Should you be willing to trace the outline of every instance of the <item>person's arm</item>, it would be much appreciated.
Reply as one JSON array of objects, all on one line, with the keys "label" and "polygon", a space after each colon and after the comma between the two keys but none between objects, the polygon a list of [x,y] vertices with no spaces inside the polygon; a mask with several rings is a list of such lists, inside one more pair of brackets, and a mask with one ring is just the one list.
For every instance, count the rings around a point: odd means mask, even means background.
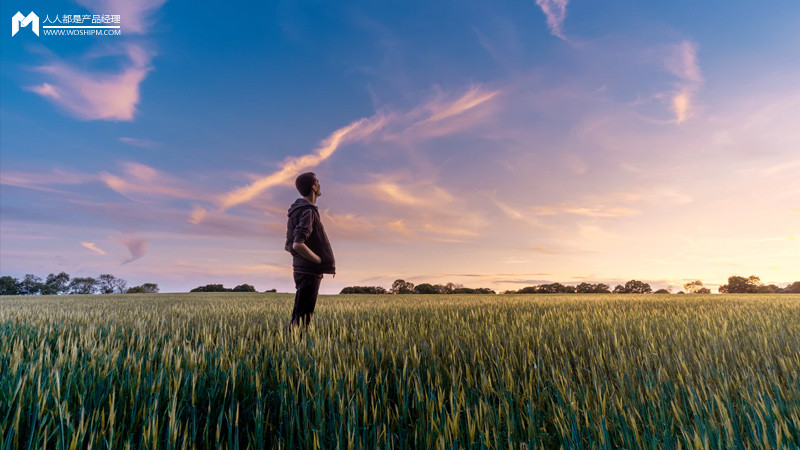
[{"label": "person's arm", "polygon": [[300,243],[296,242],[292,244],[292,248],[305,258],[319,265],[322,261],[321,258],[312,251],[305,243]]},{"label": "person's arm", "polygon": [[312,251],[305,243],[306,239],[311,235],[313,228],[314,215],[312,210],[309,208],[302,212],[294,231],[294,235],[292,248],[302,256],[307,259],[317,264],[322,262],[321,258]]}]

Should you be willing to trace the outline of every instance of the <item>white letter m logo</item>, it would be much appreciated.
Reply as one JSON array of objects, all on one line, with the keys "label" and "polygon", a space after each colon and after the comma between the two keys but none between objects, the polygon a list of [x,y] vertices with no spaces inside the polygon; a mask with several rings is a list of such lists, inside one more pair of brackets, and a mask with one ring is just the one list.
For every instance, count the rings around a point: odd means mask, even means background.
[{"label": "white letter m logo", "polygon": [[30,13],[27,17],[23,16],[19,10],[12,18],[12,37],[18,33],[20,26],[25,27],[32,23],[32,29],[35,34],[39,37],[39,18],[34,12],[30,12]]}]

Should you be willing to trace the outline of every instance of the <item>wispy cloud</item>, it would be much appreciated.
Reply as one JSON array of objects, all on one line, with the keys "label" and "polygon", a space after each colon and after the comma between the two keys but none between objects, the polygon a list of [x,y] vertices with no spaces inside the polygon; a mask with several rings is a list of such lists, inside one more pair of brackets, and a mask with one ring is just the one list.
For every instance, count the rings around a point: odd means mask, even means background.
[{"label": "wispy cloud", "polygon": [[474,125],[496,111],[491,106],[496,104],[495,100],[501,94],[501,90],[491,90],[479,85],[472,85],[465,93],[454,96],[441,93],[423,103],[404,114],[396,114],[393,127],[384,132],[383,140],[391,141],[414,142],[453,134],[466,130],[470,130]]},{"label": "wispy cloud", "polygon": [[[357,120],[335,131],[321,142],[320,146],[312,153],[296,157],[288,157],[275,172],[258,178],[249,184],[230,191],[220,196],[217,202],[222,210],[251,201],[257,196],[270,188],[281,185],[291,185],[298,174],[305,170],[309,170],[331,157],[342,146],[358,142],[366,142],[372,139],[394,140],[408,132],[418,136],[431,136],[454,132],[464,127],[450,124],[442,128],[438,124],[447,124],[450,119],[457,117],[487,102],[497,95],[500,91],[487,91],[478,86],[472,86],[466,93],[452,100],[439,96],[404,114],[399,114],[381,111],[370,117]],[[390,198],[399,202],[416,201],[411,197],[407,196],[396,186],[385,184],[376,188]]]},{"label": "wispy cloud", "polygon": [[467,92],[454,101],[448,102],[437,99],[424,105],[422,109],[430,112],[430,116],[419,122],[419,124],[424,124],[437,122],[459,115],[480,105],[494,98],[500,91],[487,91],[478,86],[472,86]]},{"label": "wispy cloud", "polygon": [[14,172],[3,172],[0,178],[0,184],[19,187],[47,192],[66,193],[63,191],[47,187],[53,185],[77,185],[99,180],[96,175],[68,172],[57,169],[53,169],[50,173]]},{"label": "wispy cloud", "polygon": [[97,247],[94,243],[90,242],[84,242],[86,241],[82,242],[81,241],[81,245],[86,248],[96,253],[101,255],[105,255],[106,253],[105,251]]},{"label": "wispy cloud", "polygon": [[300,156],[287,158],[278,170],[269,175],[262,177],[247,185],[231,191],[221,196],[219,202],[222,210],[250,201],[269,188],[280,185],[291,184],[300,172],[314,167],[331,156],[341,146],[347,143],[366,139],[385,126],[387,119],[383,114],[378,114],[369,118],[363,118],[337,130],[327,137],[313,153]]},{"label": "wispy cloud", "polygon": [[123,265],[132,262],[141,258],[145,255],[148,244],[148,242],[142,238],[132,237],[123,237],[121,238],[113,238],[119,243],[126,247],[129,252],[130,257],[122,262]]},{"label": "wispy cloud", "polygon": [[371,174],[374,181],[367,183],[352,186],[354,194],[374,198],[378,200],[398,205],[409,206],[431,206],[447,204],[456,199],[453,195],[431,181],[413,181],[409,179],[403,179],[397,174]]},{"label": "wispy cloud", "polygon": [[372,232],[375,228],[370,219],[366,217],[356,215],[351,213],[343,214],[336,214],[332,213],[326,208],[321,214],[323,222],[330,231],[331,235],[339,237],[346,237],[360,239],[368,238],[367,234]]},{"label": "wispy cloud", "polygon": [[41,96],[60,107],[76,118],[83,120],[133,121],[140,95],[139,86],[151,69],[152,53],[138,44],[127,44],[120,48],[111,50],[125,61],[118,72],[99,72],[83,69],[73,64],[55,59],[44,65],[36,66],[33,70],[44,75],[45,81],[38,85],[25,86],[25,89]]},{"label": "wispy cloud", "polygon": [[563,23],[565,19],[568,0],[536,0],[536,4],[541,7],[547,19],[547,24],[552,34],[564,40],[567,40],[563,32]]},{"label": "wispy cloud", "polygon": [[638,210],[626,207],[580,206],[565,204],[559,204],[561,205],[543,206],[533,208],[535,215],[550,215],[571,214],[590,217],[603,217],[607,218],[622,217],[628,217],[640,214]]},{"label": "wispy cloud", "polygon": [[122,162],[124,176],[119,176],[104,172],[99,175],[100,179],[112,190],[132,200],[137,201],[144,198],[164,197],[201,200],[205,198],[198,190],[180,186],[180,181],[169,175],[158,171],[146,165],[134,162]]},{"label": "wispy cloud", "polygon": [[127,144],[133,146],[151,149],[156,147],[158,144],[157,142],[149,140],[127,137],[120,137],[119,141]]},{"label": "wispy cloud", "polygon": [[664,62],[666,69],[671,73],[680,79],[676,91],[671,94],[671,107],[676,116],[676,120],[679,124],[685,121],[693,114],[693,98],[703,80],[697,57],[697,52],[698,48],[697,44],[685,39],[681,44],[670,46]]}]

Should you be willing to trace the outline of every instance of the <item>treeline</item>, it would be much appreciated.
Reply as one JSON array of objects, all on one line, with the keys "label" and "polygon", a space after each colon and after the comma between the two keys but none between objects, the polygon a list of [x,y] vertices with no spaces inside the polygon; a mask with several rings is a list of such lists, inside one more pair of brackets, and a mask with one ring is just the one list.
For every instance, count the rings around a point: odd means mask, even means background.
[{"label": "treeline", "polygon": [[109,274],[101,274],[97,277],[79,277],[71,278],[69,274],[62,272],[58,274],[50,273],[44,280],[40,277],[33,274],[26,274],[22,280],[9,276],[0,276],[0,295],[52,295],[75,294],[154,293],[159,292],[158,284],[154,283],[145,283],[139,286],[127,287],[127,281]]},{"label": "treeline", "polygon": [[445,294],[496,294],[494,290],[487,288],[468,288],[461,285],[450,282],[443,285],[437,284],[422,283],[418,285],[398,278],[392,285],[391,289],[388,290],[380,286],[352,286],[346,287],[341,290],[340,294]]},{"label": "treeline", "polygon": [[792,283],[783,288],[773,284],[766,285],[756,276],[752,275],[746,278],[742,276],[732,276],[728,278],[728,283],[719,287],[719,293],[800,293],[800,280]]},{"label": "treeline", "polygon": [[[203,286],[199,286],[191,290],[190,292],[257,292],[254,286],[247,284],[239,285],[233,288],[226,288],[221,284],[208,284]],[[263,292],[267,293],[273,293],[277,292],[277,289],[270,289]]]},{"label": "treeline", "polygon": [[[504,291],[503,294],[541,294],[564,293],[604,293],[627,294],[646,294],[650,293],[661,294],[671,294],[670,290],[660,289],[653,292],[651,287],[648,283],[637,280],[631,280],[622,285],[617,285],[613,290],[609,290],[609,286],[602,283],[595,284],[581,283],[575,286],[564,285],[560,283],[555,283],[530,286],[517,290]],[[732,276],[728,278],[728,283],[719,287],[719,293],[800,293],[800,282],[792,283],[783,288],[773,284],[766,285],[756,276],[751,276],[747,278],[740,276]],[[695,280],[684,284],[683,289],[676,294],[710,294],[711,290],[705,286],[701,280]]]},{"label": "treeline", "polygon": [[[600,294],[647,294],[651,293],[660,294],[672,294],[669,289],[660,289],[653,291],[649,283],[637,280],[630,280],[623,285],[619,284],[612,290],[609,285],[602,283],[593,284],[584,282],[576,285],[565,285],[559,282],[525,287],[517,290],[505,290],[502,294],[551,294],[566,293],[589,294],[595,293]],[[494,290],[487,288],[466,288],[459,284],[449,283],[444,285],[423,283],[418,285],[399,279],[394,282],[389,290],[379,286],[351,286],[343,288],[339,294],[495,294]],[[727,284],[719,287],[719,293],[800,293],[800,281],[789,284],[782,288],[774,284],[766,285],[756,276],[751,276],[747,278],[740,276],[730,276]],[[710,294],[711,290],[705,286],[701,280],[695,280],[685,284],[677,294]]]}]

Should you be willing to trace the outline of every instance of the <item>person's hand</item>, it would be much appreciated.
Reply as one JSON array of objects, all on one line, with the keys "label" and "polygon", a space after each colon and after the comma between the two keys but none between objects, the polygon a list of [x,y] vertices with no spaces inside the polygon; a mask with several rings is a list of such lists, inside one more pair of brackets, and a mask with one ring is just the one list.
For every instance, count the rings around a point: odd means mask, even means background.
[{"label": "person's hand", "polygon": [[322,262],[322,261],[321,257],[315,254],[315,258],[313,262],[315,262],[317,264],[321,264]]}]

